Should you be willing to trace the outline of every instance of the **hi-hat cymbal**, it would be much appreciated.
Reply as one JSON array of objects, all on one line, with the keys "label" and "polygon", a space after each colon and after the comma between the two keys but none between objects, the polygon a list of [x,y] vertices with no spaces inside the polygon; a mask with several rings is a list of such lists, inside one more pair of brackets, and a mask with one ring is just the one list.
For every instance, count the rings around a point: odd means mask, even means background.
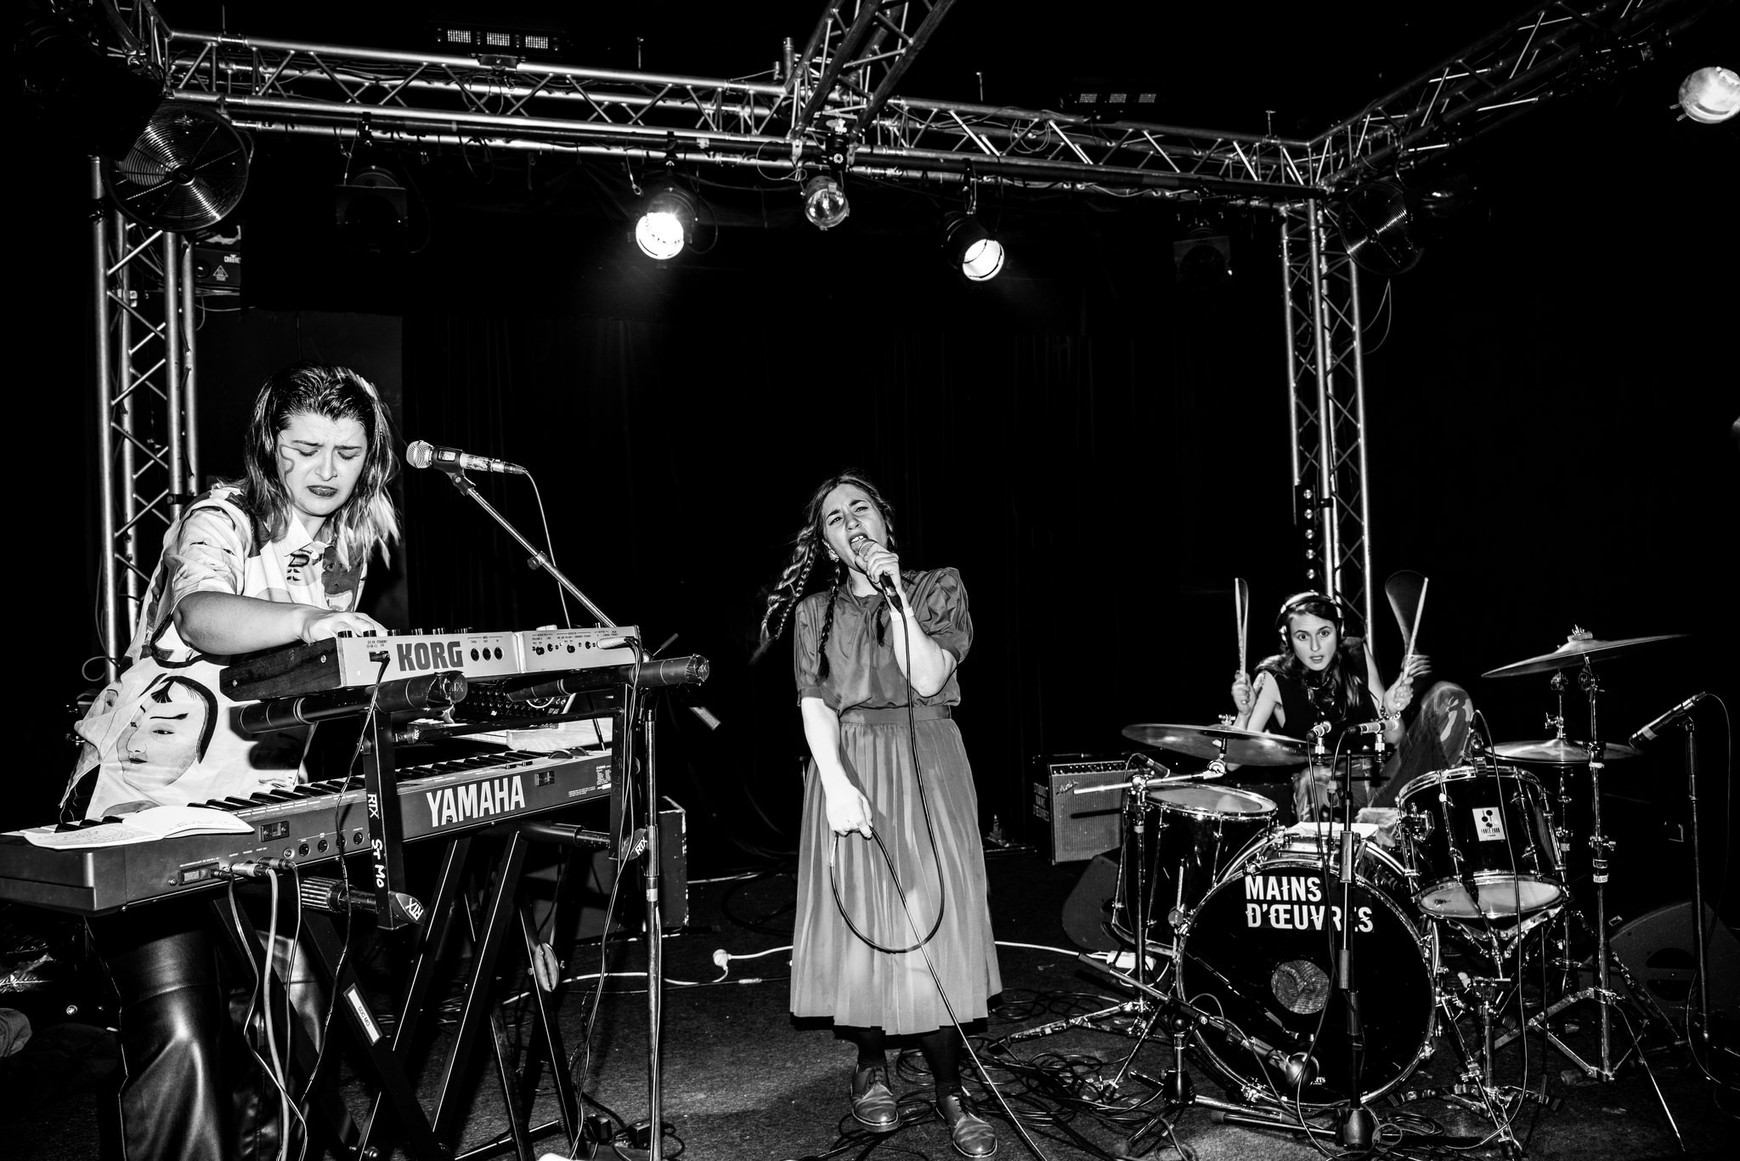
[{"label": "hi-hat cymbal", "polygon": [[1307,747],[1305,742],[1284,736],[1226,726],[1204,726],[1161,724],[1132,724],[1122,730],[1124,736],[1140,743],[1211,760],[1222,757],[1229,762],[1253,766],[1298,764],[1305,760]]},{"label": "hi-hat cymbal", "polygon": [[1682,638],[1687,634],[1667,634],[1616,640],[1604,640],[1593,638],[1572,638],[1553,652],[1526,659],[1485,672],[1481,677],[1490,678],[1520,676],[1550,672],[1579,665],[1585,660],[1606,659],[1655,643]]},{"label": "hi-hat cymbal", "polygon": [[[1554,738],[1536,742],[1513,742],[1494,745],[1492,751],[1495,755],[1516,761],[1560,765],[1584,765],[1590,760],[1591,752],[1587,746],[1567,740]],[[1618,743],[1605,743],[1603,747],[1604,761],[1612,761],[1636,757],[1639,752],[1633,747]]]}]

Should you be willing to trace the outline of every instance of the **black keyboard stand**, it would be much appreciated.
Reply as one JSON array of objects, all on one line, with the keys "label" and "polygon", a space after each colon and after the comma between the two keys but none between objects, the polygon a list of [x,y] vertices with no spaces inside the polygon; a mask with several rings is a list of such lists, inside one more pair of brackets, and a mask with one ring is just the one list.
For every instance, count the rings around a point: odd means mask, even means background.
[{"label": "black keyboard stand", "polygon": [[[330,1139],[340,1155],[365,1161],[388,1157],[395,1147],[418,1161],[452,1161],[509,1152],[530,1161],[533,1141],[560,1128],[570,1142],[580,1140],[581,1113],[557,1017],[558,997],[533,983],[528,992],[535,1028],[521,1069],[501,1013],[497,984],[515,945],[530,965],[537,943],[535,923],[518,900],[527,851],[535,840],[581,846],[610,845],[609,835],[559,823],[528,821],[456,837],[445,846],[427,922],[419,927],[415,951],[391,1026],[378,1013],[355,969],[356,941],[347,951],[340,914],[305,906],[302,927],[334,1009],[334,1034],[342,1026],[361,1055],[356,1066],[374,1095],[360,1127],[330,1084],[317,1085],[310,1124]],[[435,1078],[433,1107],[426,1108],[418,1096],[434,986],[446,977],[443,949],[469,942],[471,956],[462,980],[461,1009],[451,1046]],[[501,1137],[461,1153],[457,1142],[477,1087],[472,1064],[484,1058],[485,1039],[510,1127]],[[223,899],[213,906],[234,947],[250,955],[269,982],[276,1011],[285,1011],[285,991],[258,939],[243,940]],[[302,1084],[312,1072],[318,1055],[312,1037],[299,1021],[292,1021],[290,1048]],[[542,1125],[530,1124],[532,1100],[543,1067],[558,1101],[558,1117]],[[349,922],[365,922],[373,895],[360,884],[349,896],[355,907]],[[466,898],[464,883],[487,859],[489,876],[475,904]]]}]

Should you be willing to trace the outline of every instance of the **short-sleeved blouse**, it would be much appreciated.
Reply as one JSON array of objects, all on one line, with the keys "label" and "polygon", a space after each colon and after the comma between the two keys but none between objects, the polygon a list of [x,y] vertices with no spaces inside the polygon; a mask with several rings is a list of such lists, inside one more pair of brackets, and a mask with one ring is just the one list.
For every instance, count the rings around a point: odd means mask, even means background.
[{"label": "short-sleeved blouse", "polygon": [[[859,597],[842,585],[834,602],[834,624],[827,641],[828,673],[821,677],[817,646],[831,595],[826,591],[808,596],[798,605],[794,638],[794,668],[799,701],[815,696],[836,712],[907,705],[907,681],[897,664],[887,636],[899,630],[882,611],[884,598],[879,592]],[[945,568],[902,575],[909,601],[916,617],[916,627],[962,662],[970,649],[973,634],[966,593],[956,568]],[[917,697],[916,705],[953,705],[961,702],[956,668],[937,694]]]},{"label": "short-sleeved blouse", "polygon": [[199,653],[180,638],[172,617],[188,594],[206,591],[232,593],[276,602],[314,605],[337,611],[353,609],[360,596],[364,567],[343,568],[332,545],[312,539],[294,519],[282,537],[265,541],[240,503],[240,489],[225,484],[195,500],[169,531],[121,675],[104,689],[75,729],[83,743],[62,807],[63,816],[82,806],[85,817],[97,818],[128,804],[186,804],[286,787],[301,780],[307,730],[250,735],[238,727],[238,704],[223,694],[217,677],[230,658]]}]

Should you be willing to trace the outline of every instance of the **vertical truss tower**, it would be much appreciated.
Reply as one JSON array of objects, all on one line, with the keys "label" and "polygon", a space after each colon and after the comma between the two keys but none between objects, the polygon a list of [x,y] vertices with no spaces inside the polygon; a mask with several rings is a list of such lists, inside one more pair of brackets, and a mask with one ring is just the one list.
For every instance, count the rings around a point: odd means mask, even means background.
[{"label": "vertical truss tower", "polygon": [[140,226],[113,209],[105,198],[98,163],[91,162],[92,197],[102,211],[92,214],[91,243],[95,322],[99,512],[102,542],[100,624],[110,680],[116,675],[119,657],[135,630],[164,532],[191,496],[198,471],[195,431],[195,376],[191,245],[182,235]]},{"label": "vertical truss tower", "polygon": [[1305,586],[1331,593],[1360,613],[1369,634],[1373,620],[1368,497],[1370,493],[1366,456],[1362,326],[1359,298],[1359,269],[1341,246],[1325,236],[1325,214],[1316,201],[1282,209],[1280,230],[1288,347],[1288,383],[1293,435],[1294,518],[1300,535]]}]

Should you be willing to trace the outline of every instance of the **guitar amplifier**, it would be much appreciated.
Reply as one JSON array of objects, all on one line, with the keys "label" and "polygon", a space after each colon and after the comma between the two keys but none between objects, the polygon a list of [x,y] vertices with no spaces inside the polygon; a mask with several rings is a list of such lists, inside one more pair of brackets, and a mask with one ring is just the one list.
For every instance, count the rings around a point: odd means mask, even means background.
[{"label": "guitar amplifier", "polygon": [[[1132,774],[1122,758],[1097,759],[1083,754],[1040,756],[1034,760],[1031,813],[1049,828],[1050,857],[1052,864],[1085,860],[1120,845],[1123,792],[1108,788],[1127,782]],[[1093,793],[1081,793],[1099,787],[1108,787]]]}]

